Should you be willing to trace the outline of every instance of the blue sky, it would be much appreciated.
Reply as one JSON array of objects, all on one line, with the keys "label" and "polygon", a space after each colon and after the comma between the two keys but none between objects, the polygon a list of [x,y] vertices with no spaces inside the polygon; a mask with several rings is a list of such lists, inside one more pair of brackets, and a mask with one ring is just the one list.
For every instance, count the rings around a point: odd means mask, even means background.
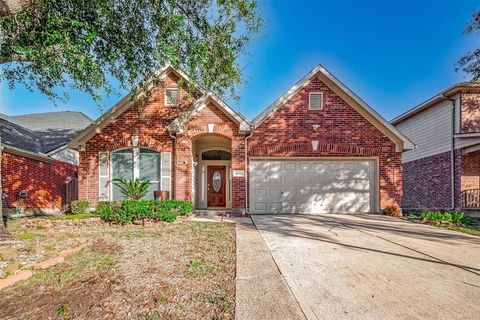
[{"label": "blue sky", "polygon": [[[470,79],[465,74],[455,72],[455,63],[463,54],[479,45],[480,35],[463,35],[462,33],[474,10],[480,7],[480,1],[463,2],[459,1],[350,1],[259,1],[266,25],[259,38],[251,44],[248,55],[242,58],[241,63],[244,69],[246,83],[242,88],[240,102],[231,101],[230,105],[252,119],[257,115],[317,64],[321,64],[329,70],[388,120],[427,99],[454,83]],[[5,84],[0,84],[0,112],[10,115],[28,113],[67,110],[82,111],[93,119],[101,115],[98,107],[89,96],[79,92],[70,92],[70,99],[65,103],[54,104],[39,93],[32,93],[20,87],[10,91]],[[107,109],[122,97],[116,94],[104,100]]]}]

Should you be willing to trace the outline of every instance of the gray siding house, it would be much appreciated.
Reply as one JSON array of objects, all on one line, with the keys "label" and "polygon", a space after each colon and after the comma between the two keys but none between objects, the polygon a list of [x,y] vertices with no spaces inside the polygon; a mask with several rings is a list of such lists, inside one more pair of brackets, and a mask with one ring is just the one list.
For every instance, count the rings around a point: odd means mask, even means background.
[{"label": "gray siding house", "polygon": [[480,83],[468,82],[454,85],[392,120],[392,124],[415,143],[416,149],[403,153],[402,159],[404,174],[404,194],[402,206],[405,211],[414,210],[423,210],[480,209]]}]

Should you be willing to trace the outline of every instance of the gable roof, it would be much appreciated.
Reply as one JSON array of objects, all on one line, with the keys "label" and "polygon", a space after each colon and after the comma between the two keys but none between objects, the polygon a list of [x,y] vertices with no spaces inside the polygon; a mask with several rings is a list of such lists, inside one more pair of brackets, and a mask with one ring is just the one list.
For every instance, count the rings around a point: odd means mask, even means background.
[{"label": "gable roof", "polygon": [[252,128],[251,124],[248,121],[243,115],[230,108],[226,103],[215,95],[210,92],[201,97],[194,103],[190,109],[186,111],[179,117],[174,120],[167,128],[170,132],[175,133],[181,133],[183,125],[196,115],[211,102],[212,102],[218,107],[231,119],[239,125],[239,130],[242,132],[249,132]]},{"label": "gable roof", "polygon": [[[169,65],[159,70],[156,74],[161,78],[162,78],[173,72],[187,82],[192,83],[202,95],[192,106],[192,107],[181,116],[173,121],[176,123],[169,126],[169,130],[175,131],[175,128],[190,115],[194,114],[203,108],[205,103],[212,101],[228,116],[233,120],[239,124],[240,130],[246,129],[246,128],[250,129],[250,125],[244,116],[232,109],[215,94],[209,90],[202,87],[192,82],[190,78],[183,72]],[[133,93],[131,92],[124,97],[116,104],[108,110],[71,140],[68,145],[70,148],[77,149],[81,143],[87,141],[98,133],[126,110],[132,106]]]},{"label": "gable roof", "polygon": [[348,103],[352,107],[363,116],[378,129],[395,143],[399,152],[414,149],[415,145],[404,135],[387,121],[378,113],[320,64],[302,78],[292,87],[274,102],[258,116],[252,121],[254,126],[257,127],[286,102],[290,99],[301,89],[307,85],[313,77],[318,77],[333,91]]},{"label": "gable roof", "polygon": [[446,89],[427,100],[405,112],[396,117],[390,121],[394,126],[414,116],[419,113],[428,109],[448,99],[452,96],[461,92],[468,92],[472,91],[476,92],[480,92],[480,82],[472,81],[468,82],[463,82],[455,84]]},{"label": "gable roof", "polygon": [[65,146],[79,131],[91,123],[92,120],[81,112],[76,112],[66,111],[64,112],[54,112],[9,116],[4,114],[0,114],[0,133],[2,137],[2,144],[9,147],[25,151],[42,156],[46,156],[49,153]]}]

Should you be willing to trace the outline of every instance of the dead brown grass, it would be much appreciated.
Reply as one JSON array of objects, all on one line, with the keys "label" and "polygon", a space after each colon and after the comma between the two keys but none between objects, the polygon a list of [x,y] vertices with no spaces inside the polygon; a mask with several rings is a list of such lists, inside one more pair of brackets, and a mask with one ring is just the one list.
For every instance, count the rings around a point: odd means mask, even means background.
[{"label": "dead brown grass", "polygon": [[0,310],[2,310],[2,319],[54,319],[58,317],[68,319],[234,319],[235,237],[234,228],[232,224],[183,221],[166,226],[156,225],[145,227],[138,226],[112,227],[105,225],[97,225],[90,228],[78,228],[74,231],[81,234],[83,230],[96,240],[93,245],[70,258],[63,264],[36,274],[33,278],[13,287],[0,291]]}]

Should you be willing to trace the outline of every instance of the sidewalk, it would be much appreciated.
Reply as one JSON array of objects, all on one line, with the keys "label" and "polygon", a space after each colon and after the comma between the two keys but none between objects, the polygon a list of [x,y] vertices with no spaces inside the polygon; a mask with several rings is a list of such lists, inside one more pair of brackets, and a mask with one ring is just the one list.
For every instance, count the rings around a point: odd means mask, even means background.
[{"label": "sidewalk", "polygon": [[276,265],[260,234],[253,224],[250,218],[235,218],[236,225],[237,257],[236,292],[236,320],[244,320],[291,319],[306,319],[297,302]]}]

